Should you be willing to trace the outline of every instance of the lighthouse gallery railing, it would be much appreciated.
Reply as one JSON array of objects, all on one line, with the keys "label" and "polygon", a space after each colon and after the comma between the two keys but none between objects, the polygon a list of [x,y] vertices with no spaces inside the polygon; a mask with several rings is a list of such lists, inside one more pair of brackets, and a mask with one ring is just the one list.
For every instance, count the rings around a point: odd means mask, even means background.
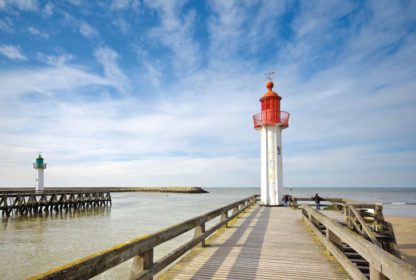
[{"label": "lighthouse gallery railing", "polygon": [[257,128],[263,125],[274,124],[277,118],[277,123],[280,123],[280,125],[286,128],[289,124],[289,119],[290,115],[288,112],[282,111],[280,113],[280,121],[275,115],[275,110],[274,110],[268,109],[270,110],[265,110],[254,115],[253,116],[254,127]]}]

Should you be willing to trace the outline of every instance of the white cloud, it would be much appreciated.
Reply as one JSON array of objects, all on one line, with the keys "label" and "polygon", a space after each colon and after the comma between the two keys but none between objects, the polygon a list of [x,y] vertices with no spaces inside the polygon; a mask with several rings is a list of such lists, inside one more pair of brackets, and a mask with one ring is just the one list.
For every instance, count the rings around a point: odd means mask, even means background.
[{"label": "white cloud", "polygon": [[193,40],[193,33],[195,22],[195,12],[191,11],[187,13],[183,13],[182,9],[185,1],[181,0],[171,1],[145,1],[144,4],[157,12],[159,16],[159,25],[149,32],[149,37],[159,44],[169,49],[173,55],[171,61],[174,65],[178,76],[189,74],[197,68],[200,63],[198,52],[200,50],[197,42]]},{"label": "white cloud", "polygon": [[90,38],[94,37],[98,35],[98,31],[91,26],[91,25],[84,21],[81,21],[79,27],[79,32],[84,36],[88,38]]},{"label": "white cloud", "polygon": [[390,187],[394,186],[401,187],[409,187],[413,186],[413,175],[409,174],[410,167],[416,165],[415,155],[415,151],[395,152],[380,152],[371,145],[352,145],[348,147],[338,147],[334,149],[323,151],[313,150],[292,156],[287,157],[284,161],[285,166],[286,182],[295,186],[350,187]]},{"label": "white cloud", "polygon": [[29,33],[30,33],[35,36],[45,39],[48,39],[49,38],[49,34],[45,32],[43,32],[36,28],[32,26],[29,26],[27,29]]},{"label": "white cloud", "polygon": [[55,7],[55,5],[51,3],[47,3],[43,8],[43,11],[46,16],[50,16],[53,15]]},{"label": "white cloud", "polygon": [[210,35],[211,49],[210,47],[211,56],[215,59],[223,59],[236,52],[236,48],[241,47],[241,42],[247,42],[239,39],[246,34],[243,24],[248,20],[249,15],[249,11],[245,9],[245,6],[238,1],[213,1],[209,3],[214,14],[209,19],[208,27],[210,31]]},{"label": "white cloud", "polygon": [[106,78],[113,83],[113,84],[119,91],[123,93],[129,88],[130,84],[129,80],[118,65],[118,61],[119,57],[118,53],[112,49],[108,47],[99,47],[94,51],[94,55],[98,62],[102,65],[104,69],[104,73]]},{"label": "white cloud", "polygon": [[[15,102],[13,110],[5,110],[0,113],[0,120],[8,118],[14,122],[1,122],[0,131],[9,131],[14,127],[21,128],[16,132],[1,135],[3,145],[0,151],[5,153],[3,158],[9,158],[22,164],[29,159],[39,150],[43,151],[49,163],[49,176],[55,177],[48,182],[59,185],[73,184],[92,185],[104,182],[118,184],[165,184],[169,181],[173,184],[190,184],[201,185],[201,180],[210,185],[248,185],[256,179],[252,162],[257,160],[243,156],[227,148],[233,145],[234,149],[247,140],[237,140],[241,137],[240,128],[256,136],[250,125],[250,119],[246,116],[238,113],[243,105],[239,102],[230,107],[228,97],[224,99],[224,104],[217,104],[208,94],[202,99],[176,100],[155,99],[147,101],[133,98],[126,98],[119,100],[107,100],[92,103],[78,102],[61,102],[57,104],[52,100],[37,105],[35,111],[30,109],[32,105]],[[73,170],[75,175],[72,180],[61,173],[52,170]],[[30,137],[25,127],[36,127],[36,137]],[[233,134],[229,134],[229,122],[233,122],[236,129]],[[201,151],[214,152],[214,156],[198,155]],[[210,150],[212,140],[219,145],[214,151]],[[185,153],[185,156],[168,156],[169,153]],[[80,166],[72,166],[70,162],[79,162]],[[32,182],[30,172],[26,182]],[[89,163],[91,158],[100,163]],[[235,179],[238,173],[246,174]],[[73,180],[78,177],[83,183]],[[137,170],[130,173],[126,170]],[[106,173],[110,168],[114,171]],[[200,107],[199,103],[207,105]]]},{"label": "white cloud", "polygon": [[25,61],[27,60],[27,58],[22,52],[19,46],[7,45],[3,45],[0,45],[0,53],[10,59],[10,60]]},{"label": "white cloud", "polygon": [[137,0],[112,0],[110,8],[113,10],[125,10],[123,9],[137,10],[140,6],[140,2]]},{"label": "white cloud", "polygon": [[124,18],[120,17],[117,17],[113,22],[114,25],[119,28],[119,30],[123,33],[127,34],[130,30],[130,25]]},{"label": "white cloud", "polygon": [[81,6],[83,1],[81,0],[69,0],[69,2],[73,5],[77,6]]},{"label": "white cloud", "polygon": [[64,91],[88,85],[109,85],[109,82],[103,78],[78,68],[64,65],[56,65],[58,66],[20,70],[0,71],[0,83],[2,86],[2,97],[15,97],[27,93],[44,93]]},{"label": "white cloud", "polygon": [[16,8],[17,9],[27,11],[36,11],[38,8],[38,2],[35,0],[0,0],[0,9],[4,9],[4,10]]},{"label": "white cloud", "polygon": [[39,60],[46,64],[55,65],[64,65],[68,63],[74,59],[74,57],[73,55],[68,53],[64,53],[60,55],[56,56],[52,55],[47,55],[42,53],[38,53],[37,56]]},{"label": "white cloud", "polygon": [[11,22],[10,18],[5,17],[2,19],[0,19],[0,30],[1,30],[8,33],[14,33],[14,29],[12,21]]},{"label": "white cloud", "polygon": [[96,29],[87,22],[84,20],[75,17],[66,11],[62,11],[63,18],[65,23],[74,31],[78,32],[83,36],[89,39],[93,38],[98,36],[99,34],[98,30]]}]

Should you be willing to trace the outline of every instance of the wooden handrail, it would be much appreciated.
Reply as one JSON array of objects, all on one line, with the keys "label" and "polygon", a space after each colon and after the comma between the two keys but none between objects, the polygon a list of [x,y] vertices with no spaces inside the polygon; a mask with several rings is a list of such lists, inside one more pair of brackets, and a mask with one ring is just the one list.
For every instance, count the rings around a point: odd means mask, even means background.
[{"label": "wooden handrail", "polygon": [[[40,274],[34,276],[28,279],[88,279],[99,274],[134,257],[131,279],[152,279],[154,275],[162,270],[199,243],[204,243],[205,239],[221,227],[225,225],[256,202],[256,196],[251,196],[180,223],[174,225],[149,235],[144,235],[129,241],[90,255],[83,258]],[[153,261],[153,248],[178,236],[194,228],[196,229],[194,238],[190,241],[184,244],[166,256],[156,262]],[[219,222],[207,230],[205,230],[205,223],[219,216],[221,217]],[[228,210],[233,210],[232,215],[228,215]]]},{"label": "wooden handrail", "polygon": [[[371,241],[379,247],[382,248],[382,246],[378,241],[375,236],[374,232],[370,229],[364,220],[358,212],[354,205],[349,205],[349,207],[352,212],[357,220],[360,224],[361,226],[361,230],[365,232],[365,234],[369,237]],[[357,230],[359,229],[356,226]]]},{"label": "wooden handrail", "polygon": [[[380,279],[384,276],[392,280],[397,279],[399,280],[416,279],[416,268],[404,261],[389,253],[370,242],[354,232],[343,226],[339,223],[331,219],[307,205],[302,205],[302,214],[304,221],[308,223],[327,248],[331,253],[354,279],[365,279],[363,275],[350,260],[346,258],[337,245],[341,242],[348,244],[353,249],[365,259],[370,263],[370,279]],[[317,229],[317,223],[322,224],[326,229],[326,237]]]}]

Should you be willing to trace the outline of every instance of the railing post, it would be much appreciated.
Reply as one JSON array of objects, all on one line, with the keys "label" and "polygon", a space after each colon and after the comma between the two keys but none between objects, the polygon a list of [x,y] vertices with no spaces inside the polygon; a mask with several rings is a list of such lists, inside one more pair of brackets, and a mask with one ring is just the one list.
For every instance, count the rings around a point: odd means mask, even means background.
[{"label": "railing post", "polygon": [[379,222],[384,220],[383,211],[383,206],[378,204],[376,204],[374,208],[375,220],[376,220],[375,227],[376,231],[382,231],[383,229],[383,224]]},{"label": "railing post", "polygon": [[[220,223],[226,221],[228,218],[228,211],[225,211],[225,212],[221,214],[220,219]],[[226,222],[225,227],[228,227],[228,223],[227,224]]]},{"label": "railing post", "polygon": [[[326,228],[326,239],[328,243],[332,243],[336,246],[341,249],[342,247],[342,243],[341,239],[332,232],[330,230],[327,226]],[[329,249],[329,246],[326,246],[327,254],[330,255],[331,255],[331,253]]]},{"label": "railing post", "polygon": [[[205,232],[205,222],[203,222],[203,223],[196,227],[194,233],[194,238],[196,238],[204,234]],[[205,240],[206,239],[202,240],[199,244],[200,247],[204,247],[205,245]]]},{"label": "railing post", "polygon": [[253,198],[250,198],[248,201],[248,206],[249,204],[248,208],[251,208],[253,205]]},{"label": "railing post", "polygon": [[382,274],[381,269],[381,264],[378,264],[370,263],[370,268],[369,266],[370,274],[370,280],[387,280],[387,278]]},{"label": "railing post", "polygon": [[[238,212],[239,208],[239,206],[237,206],[233,208],[232,211],[232,215],[236,214]],[[237,217],[238,219],[238,216]]]},{"label": "railing post", "polygon": [[[145,270],[151,270],[153,266],[153,248],[149,250],[138,256],[134,257],[133,262],[133,263],[130,275],[130,279],[134,279],[134,276],[140,273]],[[149,278],[146,279],[153,279],[153,277],[152,272]]]},{"label": "railing post", "polygon": [[345,204],[345,213],[344,211],[345,220],[347,224],[348,227],[351,227],[350,219],[349,215],[350,217],[350,213],[349,204]]}]

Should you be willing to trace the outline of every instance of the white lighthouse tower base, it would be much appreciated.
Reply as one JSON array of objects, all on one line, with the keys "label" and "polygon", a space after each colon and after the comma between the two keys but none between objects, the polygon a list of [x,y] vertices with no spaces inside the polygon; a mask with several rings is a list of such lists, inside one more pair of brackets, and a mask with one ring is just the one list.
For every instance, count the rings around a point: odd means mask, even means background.
[{"label": "white lighthouse tower base", "polygon": [[278,125],[263,125],[261,128],[261,205],[272,206],[280,205],[282,201],[283,193],[282,161],[281,136],[282,128]]},{"label": "white lighthouse tower base", "polygon": [[37,192],[43,192],[44,190],[44,169],[42,168],[38,168],[40,169],[37,169],[36,183],[35,190]]}]

